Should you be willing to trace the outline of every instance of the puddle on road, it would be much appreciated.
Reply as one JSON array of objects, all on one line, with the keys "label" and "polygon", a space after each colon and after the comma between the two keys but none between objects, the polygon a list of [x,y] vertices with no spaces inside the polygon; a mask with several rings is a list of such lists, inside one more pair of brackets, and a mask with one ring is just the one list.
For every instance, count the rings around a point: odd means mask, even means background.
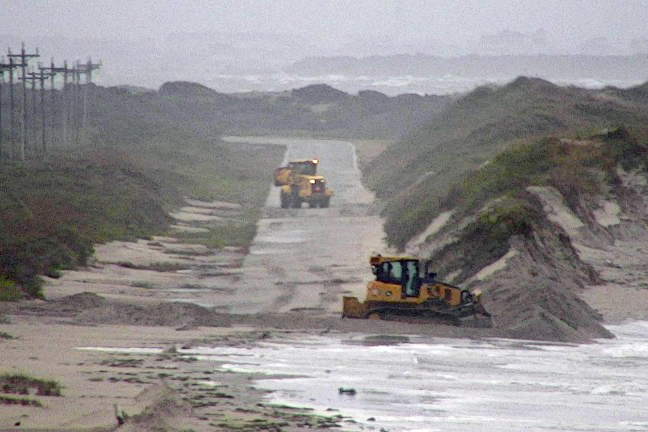
[{"label": "puddle on road", "polygon": [[113,353],[128,354],[158,354],[163,352],[164,348],[140,348],[106,347],[76,347],[75,350],[86,351],[92,351]]},{"label": "puddle on road", "polygon": [[267,248],[263,247],[265,248],[255,249],[257,248],[253,249],[248,252],[253,255],[264,255],[291,254],[291,251],[287,249],[271,249]]}]

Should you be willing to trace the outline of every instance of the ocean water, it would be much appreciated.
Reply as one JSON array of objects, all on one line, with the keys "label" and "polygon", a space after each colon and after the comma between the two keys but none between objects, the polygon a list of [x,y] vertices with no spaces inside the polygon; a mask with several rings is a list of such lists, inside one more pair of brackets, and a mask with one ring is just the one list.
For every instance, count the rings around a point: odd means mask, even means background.
[{"label": "ocean water", "polygon": [[[325,415],[341,414],[353,420],[344,423],[346,429],[352,431],[569,431],[648,431],[648,322],[630,322],[608,328],[618,337],[589,344],[563,344],[503,339],[478,340],[431,338],[412,336],[406,341],[386,338],[390,343],[381,343],[367,335],[330,334],[315,336],[296,333],[278,335],[258,345],[243,347],[198,347],[178,351],[206,362],[214,362],[214,368],[225,371],[264,373],[269,377],[255,381],[255,387],[274,391],[266,396],[269,402],[310,408]],[[163,348],[132,348],[84,347],[79,349],[147,355],[161,352]],[[339,394],[339,387],[356,389],[355,395]]]},{"label": "ocean water", "polygon": [[[379,91],[392,96],[405,93],[409,93],[443,95],[468,92],[481,85],[503,85],[514,80],[516,76],[503,77],[446,75],[442,76],[421,76],[407,75],[383,76],[331,74],[323,75],[307,75],[287,73],[269,73],[267,74],[219,74],[202,78],[201,82],[210,87],[222,92],[283,91],[315,84],[325,83],[344,91],[354,94],[361,90],[372,90]],[[572,80],[544,78],[559,85],[567,86],[572,85],[580,87],[595,89],[607,86],[614,86],[624,88],[641,84],[641,81],[618,80],[586,77]]]},{"label": "ocean water", "polygon": [[[429,431],[648,431],[648,322],[634,322],[610,327],[618,338],[580,345],[499,339],[477,340],[410,337],[409,342],[390,345],[368,343],[365,336],[333,335],[294,337],[265,342],[256,347],[205,347],[182,351],[206,361],[217,361],[222,369],[235,372],[259,372],[271,374],[276,378],[257,380],[256,387],[275,391],[268,396],[271,402],[310,407],[321,413],[349,415],[359,423],[348,423],[348,430]],[[355,388],[356,395],[339,394],[338,387]]]}]

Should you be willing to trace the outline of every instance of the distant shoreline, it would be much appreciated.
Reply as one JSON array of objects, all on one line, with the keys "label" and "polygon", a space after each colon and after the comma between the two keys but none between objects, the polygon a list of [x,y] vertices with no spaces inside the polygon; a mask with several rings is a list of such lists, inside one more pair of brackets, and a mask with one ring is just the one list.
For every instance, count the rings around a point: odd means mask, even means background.
[{"label": "distant shoreline", "polygon": [[[360,91],[367,90],[377,91],[389,96],[396,96],[404,94],[435,95],[450,95],[467,93],[480,86],[489,85],[503,86],[513,81],[522,74],[499,77],[464,77],[456,75],[434,76],[419,76],[409,75],[387,76],[351,75],[330,74],[313,76],[277,72],[269,74],[220,74],[203,79],[194,79],[190,81],[202,84],[218,92],[233,95],[251,93],[274,93],[283,92],[316,84],[326,84],[350,94],[356,94]],[[640,85],[648,80],[648,72],[644,79],[601,79],[590,77],[570,79],[538,77],[561,86],[573,86],[591,89],[599,89],[609,86],[621,88],[627,88]],[[139,78],[129,77],[121,83],[113,83],[99,82],[100,85],[131,88],[139,92],[154,91],[164,83],[157,86],[144,83],[132,83]]]}]

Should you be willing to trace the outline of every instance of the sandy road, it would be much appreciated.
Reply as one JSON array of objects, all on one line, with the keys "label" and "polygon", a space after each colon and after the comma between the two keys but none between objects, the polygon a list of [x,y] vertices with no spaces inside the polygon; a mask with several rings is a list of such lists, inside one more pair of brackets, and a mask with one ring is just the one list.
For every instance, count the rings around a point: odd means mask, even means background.
[{"label": "sandy road", "polygon": [[369,253],[385,250],[382,220],[370,210],[375,197],[362,186],[354,146],[348,142],[328,140],[245,137],[231,137],[229,141],[262,144],[278,144],[287,146],[285,160],[315,158],[320,160],[319,173],[327,178],[328,184],[336,192],[328,209],[310,209],[305,205],[303,209],[281,209],[279,203],[279,188],[272,187],[259,224],[257,235],[243,264],[240,284],[228,301],[229,311],[235,313],[286,312],[305,308],[309,308],[336,313],[341,310],[341,296],[347,293],[362,296],[366,282],[370,277],[368,263]]},{"label": "sandy road", "polygon": [[[187,362],[183,355],[161,352],[169,347],[191,346],[194,341],[202,345],[251,345],[268,336],[268,328],[275,324],[294,328],[346,326],[356,330],[356,323],[338,319],[343,293],[363,294],[365,281],[369,279],[368,254],[383,249],[382,220],[370,212],[374,197],[362,187],[352,144],[336,141],[254,139],[259,143],[287,145],[286,159],[320,157],[321,170],[336,193],[329,209],[279,209],[279,190],[271,185],[272,173],[268,173],[268,188],[272,188],[259,223],[258,233],[248,255],[243,258],[242,251],[222,250],[212,255],[187,255],[169,251],[193,250],[198,246],[181,244],[171,237],[127,243],[116,242],[99,247],[97,263],[93,267],[68,272],[60,279],[48,281],[45,291],[49,302],[35,301],[2,305],[0,330],[11,338],[0,340],[0,373],[28,373],[37,377],[54,378],[64,386],[64,397],[39,398],[46,408],[0,404],[0,430],[16,430],[12,425],[20,423],[21,430],[113,430],[115,421],[113,404],[119,404],[127,413],[141,413],[144,408],[163,411],[155,420],[181,429],[212,430],[222,422],[234,424],[240,431],[251,425],[282,423],[282,430],[298,431],[306,421],[320,421],[294,409],[282,414],[280,408],[259,406],[266,394],[249,386],[253,375],[234,375],[219,370],[218,363],[198,360]],[[192,325],[195,309],[177,314],[151,312],[157,303],[174,302],[176,308],[185,303],[213,306],[239,314],[231,327],[221,318],[207,325]],[[120,261],[145,266],[152,263],[181,263],[189,266],[188,270],[163,272],[121,266]],[[188,216],[202,216],[211,203],[192,203],[193,209],[185,209]],[[132,354],[119,351],[135,347],[154,348],[158,354]],[[158,425],[143,421],[124,430],[152,430]],[[274,314],[302,308],[316,308],[318,313]],[[167,389],[172,403],[157,396],[162,383]],[[220,217],[236,218],[236,211],[219,210]],[[94,347],[105,349],[117,348],[118,352],[85,351]],[[133,318],[137,316],[155,321],[148,326]],[[330,428],[333,423],[325,423],[320,429]]]}]

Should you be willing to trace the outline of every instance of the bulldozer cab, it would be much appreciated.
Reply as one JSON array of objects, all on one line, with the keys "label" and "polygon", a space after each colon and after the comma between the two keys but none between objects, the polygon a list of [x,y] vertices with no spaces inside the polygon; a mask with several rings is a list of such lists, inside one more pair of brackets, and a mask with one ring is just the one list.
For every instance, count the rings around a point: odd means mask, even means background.
[{"label": "bulldozer cab", "polygon": [[372,258],[371,262],[373,272],[376,276],[376,280],[384,283],[402,285],[401,293],[403,298],[412,297],[419,297],[422,283],[422,276],[427,276],[427,269],[428,263],[414,258],[400,257],[379,257],[375,259]]},{"label": "bulldozer cab", "polygon": [[357,297],[344,296],[342,316],[347,318],[395,320],[409,322],[431,322],[440,321],[457,325],[466,325],[482,327],[492,326],[489,313],[485,311],[480,301],[480,295],[436,279],[436,273],[429,272],[429,261],[407,256],[390,256],[374,255],[369,259],[375,279],[367,284],[367,292],[365,302],[360,302]]},{"label": "bulldozer cab", "polygon": [[317,167],[319,162],[316,158],[311,160],[305,160],[293,161],[289,162],[288,167],[294,174],[300,175],[315,176],[317,173]]}]

